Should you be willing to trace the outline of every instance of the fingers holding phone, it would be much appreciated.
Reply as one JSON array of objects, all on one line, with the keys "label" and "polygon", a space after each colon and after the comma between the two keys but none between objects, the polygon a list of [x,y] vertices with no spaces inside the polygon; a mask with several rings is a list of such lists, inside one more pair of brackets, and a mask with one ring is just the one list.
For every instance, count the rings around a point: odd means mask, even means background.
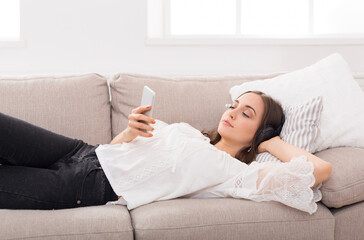
[{"label": "fingers holding phone", "polygon": [[131,114],[128,117],[129,120],[128,124],[128,128],[129,136],[134,138],[138,136],[138,135],[146,137],[151,137],[150,133],[146,131],[151,131],[151,132],[155,129],[149,124],[154,124],[155,120],[151,117],[148,116],[143,113],[147,111],[148,111],[152,108],[147,108],[147,106],[140,106],[137,108],[133,109]]}]

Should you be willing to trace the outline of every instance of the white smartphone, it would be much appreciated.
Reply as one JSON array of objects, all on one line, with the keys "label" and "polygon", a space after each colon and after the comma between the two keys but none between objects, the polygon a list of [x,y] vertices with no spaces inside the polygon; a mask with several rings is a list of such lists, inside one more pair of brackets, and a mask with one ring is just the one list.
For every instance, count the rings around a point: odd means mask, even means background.
[{"label": "white smartphone", "polygon": [[[144,86],[143,91],[141,103],[141,106],[145,106],[150,105],[152,106],[151,109],[145,112],[142,113],[148,116],[151,117],[152,117],[154,105],[155,93],[152,89],[147,86]],[[145,123],[149,125],[150,124],[142,120],[139,121]],[[150,132],[143,129],[140,129],[145,132]]]}]

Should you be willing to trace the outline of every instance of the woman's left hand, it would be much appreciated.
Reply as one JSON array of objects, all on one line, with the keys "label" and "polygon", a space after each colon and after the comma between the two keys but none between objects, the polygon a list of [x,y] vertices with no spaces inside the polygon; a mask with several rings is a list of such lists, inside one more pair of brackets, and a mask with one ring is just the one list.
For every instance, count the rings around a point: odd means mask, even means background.
[{"label": "woman's left hand", "polygon": [[281,139],[280,136],[276,136],[274,137],[269,139],[263,142],[258,145],[258,153],[260,153],[267,152],[268,147],[267,147],[270,143],[271,142],[276,140],[277,139]]}]

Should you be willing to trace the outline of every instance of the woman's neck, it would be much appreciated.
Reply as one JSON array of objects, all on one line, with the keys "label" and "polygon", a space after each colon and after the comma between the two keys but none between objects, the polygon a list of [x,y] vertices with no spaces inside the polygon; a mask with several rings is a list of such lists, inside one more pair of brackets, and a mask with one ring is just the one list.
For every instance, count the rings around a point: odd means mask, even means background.
[{"label": "woman's neck", "polygon": [[233,145],[228,143],[222,139],[219,142],[214,145],[217,148],[222,151],[224,151],[231,155],[233,157],[235,157],[237,153],[242,147],[242,146]]}]

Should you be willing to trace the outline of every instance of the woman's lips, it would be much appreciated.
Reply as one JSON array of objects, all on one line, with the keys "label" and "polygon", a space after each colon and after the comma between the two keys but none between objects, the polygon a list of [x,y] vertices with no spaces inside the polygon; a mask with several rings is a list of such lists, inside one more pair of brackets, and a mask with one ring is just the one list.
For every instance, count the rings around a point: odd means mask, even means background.
[{"label": "woman's lips", "polygon": [[225,120],[221,121],[226,125],[230,127],[234,127],[227,121]]}]

